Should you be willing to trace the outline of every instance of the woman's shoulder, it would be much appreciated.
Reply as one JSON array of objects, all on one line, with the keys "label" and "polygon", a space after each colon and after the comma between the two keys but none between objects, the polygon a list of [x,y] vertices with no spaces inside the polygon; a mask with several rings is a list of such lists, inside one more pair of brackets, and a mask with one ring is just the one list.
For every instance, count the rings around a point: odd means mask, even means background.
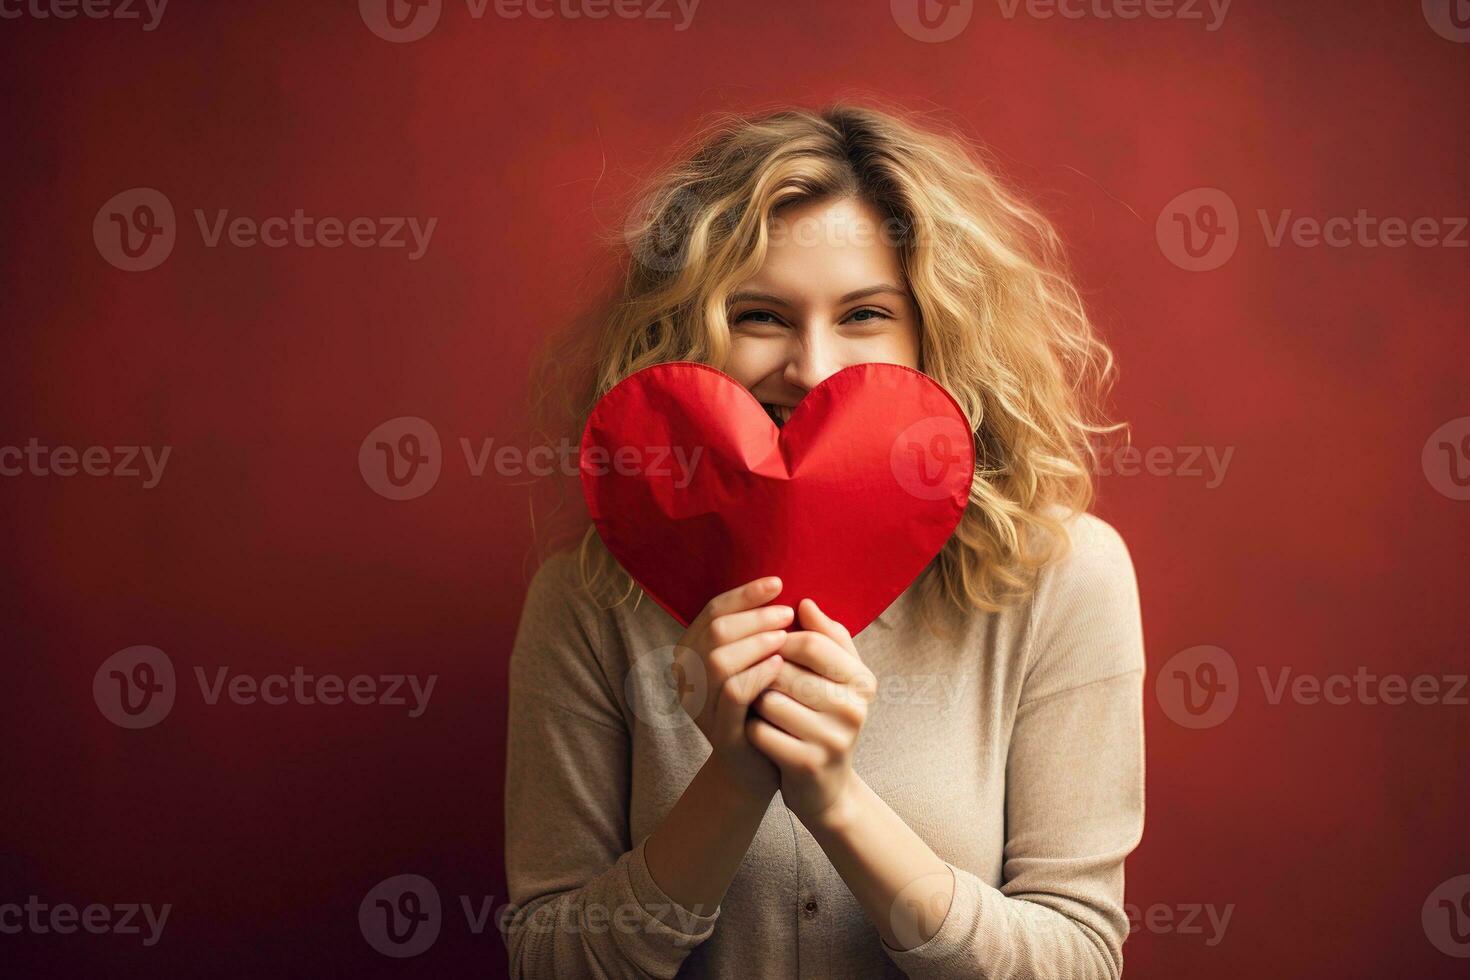
[{"label": "woman's shoulder", "polygon": [[1112,525],[1097,515],[1083,511],[1068,513],[1059,517],[1065,540],[1059,557],[1046,568],[1042,578],[1049,577],[1053,588],[1059,585],[1083,585],[1100,577],[1111,580],[1122,575],[1132,580],[1134,572],[1131,554],[1120,532]]},{"label": "woman's shoulder", "polygon": [[531,575],[527,589],[528,596],[533,595],[559,596],[569,599],[573,598],[580,580],[579,559],[576,547],[568,547],[550,553],[542,557],[539,564]]},{"label": "woman's shoulder", "polygon": [[651,601],[646,600],[599,540],[593,538],[581,547],[577,545],[550,553],[541,562],[529,581],[523,615],[523,624],[577,624],[590,640],[601,641],[628,636],[638,642],[659,631],[661,626],[678,625]]},{"label": "woman's shoulder", "polygon": [[596,637],[600,629],[598,622],[601,611],[586,584],[582,559],[576,547],[547,554],[532,574],[527,585],[519,629],[520,633],[564,632],[575,630],[590,639]]},{"label": "woman's shoulder", "polygon": [[1051,663],[1046,684],[1070,685],[1143,667],[1140,597],[1132,557],[1120,531],[1098,516],[1083,512],[1069,515],[1061,523],[1067,537],[1064,553],[1041,571],[1028,613],[1033,665]]},{"label": "woman's shoulder", "polygon": [[[608,728],[620,729],[626,720],[621,707],[622,672],[616,663],[610,663],[606,615],[584,586],[581,559],[576,548],[546,555],[529,579],[522,613],[509,659],[509,680],[513,704],[530,696]],[[532,719],[532,715],[516,715],[512,718]]]}]

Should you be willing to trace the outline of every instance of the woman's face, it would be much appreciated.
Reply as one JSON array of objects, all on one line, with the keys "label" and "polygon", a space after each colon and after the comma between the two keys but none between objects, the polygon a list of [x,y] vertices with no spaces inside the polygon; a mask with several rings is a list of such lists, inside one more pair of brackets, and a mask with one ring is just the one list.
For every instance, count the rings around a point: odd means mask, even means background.
[{"label": "woman's face", "polygon": [[917,309],[904,278],[899,253],[880,212],[867,203],[849,198],[795,204],[774,218],[766,260],[757,274],[737,287],[728,301],[732,351],[725,371],[753,392],[779,427],[806,393],[836,371],[860,363],[887,362],[919,369],[920,337]]}]

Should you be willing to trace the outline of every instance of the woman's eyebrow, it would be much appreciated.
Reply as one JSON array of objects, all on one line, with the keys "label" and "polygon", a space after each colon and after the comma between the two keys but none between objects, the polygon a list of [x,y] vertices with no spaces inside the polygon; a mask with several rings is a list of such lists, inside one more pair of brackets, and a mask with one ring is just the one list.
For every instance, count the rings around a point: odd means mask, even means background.
[{"label": "woman's eyebrow", "polygon": [[[907,290],[889,283],[881,283],[847,293],[838,299],[838,305],[846,304],[860,299],[879,294],[891,293],[903,297],[907,297]],[[731,304],[750,301],[767,302],[780,305],[791,305],[789,300],[775,294],[745,290],[731,294],[728,301]]]},{"label": "woman's eyebrow", "polygon": [[887,293],[897,294],[902,297],[907,297],[907,291],[895,285],[887,283],[882,283],[854,291],[845,295],[838,300],[839,306],[859,299],[878,294]]},{"label": "woman's eyebrow", "polygon": [[758,302],[766,302],[781,305],[790,305],[787,299],[774,294],[747,290],[734,293],[728,298],[728,303],[732,304],[751,301]]}]

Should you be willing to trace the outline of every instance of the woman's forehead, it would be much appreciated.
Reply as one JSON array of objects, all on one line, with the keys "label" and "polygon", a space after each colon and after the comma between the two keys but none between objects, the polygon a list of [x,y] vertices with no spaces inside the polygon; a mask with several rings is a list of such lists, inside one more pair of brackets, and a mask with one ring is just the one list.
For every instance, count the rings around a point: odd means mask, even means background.
[{"label": "woman's forehead", "polygon": [[838,302],[859,298],[851,294],[886,289],[907,293],[900,252],[884,229],[883,219],[870,205],[848,201],[802,205],[774,218],[764,261],[756,274],[735,289],[732,301],[751,299],[776,302],[818,298]]}]

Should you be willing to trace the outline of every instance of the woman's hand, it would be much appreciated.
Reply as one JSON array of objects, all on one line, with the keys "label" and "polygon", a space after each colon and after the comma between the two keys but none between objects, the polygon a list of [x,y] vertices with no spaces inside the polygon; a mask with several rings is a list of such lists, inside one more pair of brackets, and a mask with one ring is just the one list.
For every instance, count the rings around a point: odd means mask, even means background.
[{"label": "woman's hand", "polygon": [[780,786],[784,802],[809,828],[839,816],[854,780],[850,759],[878,686],[875,675],[864,665],[846,627],[825,615],[809,597],[798,606],[803,630],[790,633],[781,648],[784,663],[772,684],[756,698],[746,729],[748,741],[780,768]]},{"label": "woman's hand", "polygon": [[[740,789],[767,802],[780,785],[780,775],[774,764],[748,742],[745,724],[750,704],[776,677],[783,661],[777,653],[788,636],[784,628],[792,623],[794,612],[790,605],[762,606],[781,593],[780,578],[770,577],[748,583],[713,598],[689,626],[677,644],[672,670],[681,692],[681,704],[707,738],[723,768]],[[702,675],[708,683],[688,685],[688,677]]]}]

